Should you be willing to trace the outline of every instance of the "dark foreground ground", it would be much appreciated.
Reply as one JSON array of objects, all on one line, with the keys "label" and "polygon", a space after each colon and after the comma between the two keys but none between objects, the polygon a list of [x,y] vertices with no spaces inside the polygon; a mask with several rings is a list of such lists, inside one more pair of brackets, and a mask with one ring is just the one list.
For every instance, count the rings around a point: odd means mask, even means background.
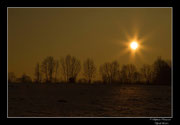
[{"label": "dark foreground ground", "polygon": [[171,117],[171,86],[143,85],[94,85],[72,84],[13,84],[9,84],[8,91],[8,117]]}]

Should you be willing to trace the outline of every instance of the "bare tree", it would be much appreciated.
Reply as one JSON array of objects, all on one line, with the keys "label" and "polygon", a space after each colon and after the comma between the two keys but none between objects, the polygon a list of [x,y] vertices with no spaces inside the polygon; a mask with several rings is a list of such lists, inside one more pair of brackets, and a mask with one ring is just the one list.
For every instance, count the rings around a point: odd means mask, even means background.
[{"label": "bare tree", "polygon": [[116,82],[118,77],[119,71],[119,65],[117,61],[115,61],[111,63],[105,63],[101,66],[100,67],[100,71],[99,69],[102,78],[105,83],[109,83]]},{"label": "bare tree", "polygon": [[41,69],[42,75],[43,73],[45,77],[45,81],[48,82],[49,81],[48,76],[48,66],[47,61],[48,60],[44,59],[41,65]]},{"label": "bare tree", "polygon": [[156,61],[155,61],[153,65],[154,69],[154,75],[155,73],[154,82],[156,82],[158,84],[170,84],[171,82],[171,68],[169,64],[167,63],[169,62],[167,62],[162,59],[160,58],[162,57],[158,57]]},{"label": "bare tree", "polygon": [[136,71],[135,73],[134,71],[133,82],[137,83],[141,81],[141,74],[140,73]]},{"label": "bare tree", "polygon": [[35,69],[35,75],[34,73],[35,77],[35,82],[40,83],[42,80],[42,76],[40,68],[40,64],[38,63],[37,62]]},{"label": "bare tree", "polygon": [[32,81],[31,77],[27,75],[24,73],[23,74],[18,80],[20,83],[32,83]]},{"label": "bare tree", "polygon": [[110,68],[110,63],[104,63],[104,64],[100,66],[99,71],[101,75],[102,79],[104,83],[111,83],[111,79]]},{"label": "bare tree", "polygon": [[8,75],[8,82],[11,83],[16,82],[16,77],[14,73],[15,72],[9,72]]},{"label": "bare tree", "polygon": [[63,75],[65,80],[68,82],[75,82],[77,76],[80,71],[81,68],[80,61],[74,57],[69,55],[68,54],[65,58],[61,58],[60,61],[61,70],[62,74]]},{"label": "bare tree", "polygon": [[123,82],[126,83],[131,83],[135,82],[136,74],[137,71],[135,65],[131,64],[126,64],[128,65],[123,65],[121,70],[121,74],[122,76],[121,77]]},{"label": "bare tree", "polygon": [[42,63],[41,67],[41,71],[44,73],[45,77],[45,81],[48,82],[52,82],[53,78],[53,75],[55,71],[55,61],[53,57],[52,56],[48,56],[50,57],[45,58]]},{"label": "bare tree", "polygon": [[121,80],[123,83],[127,83],[130,82],[128,76],[128,66],[127,65],[123,65],[120,73],[121,79]]},{"label": "bare tree", "polygon": [[143,78],[144,78],[147,84],[150,84],[148,83],[152,82],[153,78],[153,70],[151,65],[145,64],[144,64],[140,70]]},{"label": "bare tree", "polygon": [[95,64],[94,64],[93,60],[89,59],[87,59],[84,63],[83,67],[84,65],[83,69],[84,67],[84,73],[83,73],[86,78],[90,84],[91,82],[91,81],[95,74],[96,70]]},{"label": "bare tree", "polygon": [[55,63],[55,82],[57,82],[57,77],[59,65],[59,62],[58,59]]},{"label": "bare tree", "polygon": [[110,67],[111,81],[114,82],[116,82],[118,79],[119,67],[120,69],[119,63],[117,61],[113,61],[110,66]]}]

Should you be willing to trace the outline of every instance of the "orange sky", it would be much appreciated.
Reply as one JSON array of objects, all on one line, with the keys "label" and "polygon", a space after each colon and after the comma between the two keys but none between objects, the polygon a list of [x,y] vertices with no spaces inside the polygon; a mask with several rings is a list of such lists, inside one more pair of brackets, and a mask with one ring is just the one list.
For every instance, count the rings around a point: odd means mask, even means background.
[{"label": "orange sky", "polygon": [[[37,62],[41,62],[46,56],[52,56],[56,59],[60,59],[60,57],[70,54],[81,60],[81,64],[87,58],[92,58],[97,66],[109,61],[117,60],[121,64],[133,63],[139,66],[145,63],[152,64],[155,59],[160,56],[164,59],[171,59],[171,8],[8,8],[8,70],[14,72],[18,76],[22,75],[22,73],[26,73],[32,77],[34,73],[34,68]],[[132,57],[131,52],[125,50],[129,47],[125,44],[131,42],[135,36],[139,41],[142,48],[137,49],[137,53]]]}]

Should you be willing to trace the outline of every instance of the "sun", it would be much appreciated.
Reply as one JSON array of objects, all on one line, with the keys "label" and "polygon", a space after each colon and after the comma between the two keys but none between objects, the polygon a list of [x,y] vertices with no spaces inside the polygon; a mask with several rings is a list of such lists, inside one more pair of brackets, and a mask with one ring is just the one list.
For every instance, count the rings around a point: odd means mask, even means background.
[{"label": "sun", "polygon": [[135,41],[131,42],[130,45],[131,49],[136,50],[138,47],[138,43]]},{"label": "sun", "polygon": [[128,54],[130,58],[130,59],[135,60],[135,58],[138,59],[136,58],[140,59],[141,58],[142,60],[143,56],[143,52],[141,51],[145,51],[144,52],[148,50],[148,47],[144,45],[147,40],[147,37],[139,37],[137,32],[136,34],[135,32],[134,36],[130,36],[127,32],[126,37],[127,38],[123,41],[118,43],[121,43],[124,48],[124,50],[123,48],[119,54],[119,56],[125,56],[123,55]]}]

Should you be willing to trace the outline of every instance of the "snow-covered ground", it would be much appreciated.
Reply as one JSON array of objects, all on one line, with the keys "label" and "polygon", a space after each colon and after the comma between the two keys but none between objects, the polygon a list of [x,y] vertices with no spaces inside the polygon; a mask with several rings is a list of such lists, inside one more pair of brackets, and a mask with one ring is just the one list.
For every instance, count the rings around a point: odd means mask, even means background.
[{"label": "snow-covered ground", "polygon": [[98,84],[94,85],[80,84],[22,84],[17,84],[9,84],[8,91],[8,117],[171,117],[171,86],[146,85],[104,85]]}]

